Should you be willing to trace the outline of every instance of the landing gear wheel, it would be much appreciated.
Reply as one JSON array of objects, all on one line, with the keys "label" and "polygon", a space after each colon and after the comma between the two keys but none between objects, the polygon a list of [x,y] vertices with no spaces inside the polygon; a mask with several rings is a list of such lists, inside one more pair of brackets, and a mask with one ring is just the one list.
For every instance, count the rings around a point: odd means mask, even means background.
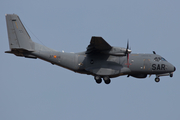
[{"label": "landing gear wheel", "polygon": [[95,81],[97,82],[95,83],[100,84],[102,81],[102,79],[100,79]]},{"label": "landing gear wheel", "polygon": [[173,74],[171,72],[170,77],[173,77]]},{"label": "landing gear wheel", "polygon": [[159,82],[160,80],[160,78],[156,77],[155,80],[155,82]]},{"label": "landing gear wheel", "polygon": [[106,84],[110,84],[111,81],[108,76],[104,76],[106,77],[103,77],[103,79]]},{"label": "landing gear wheel", "polygon": [[103,81],[107,84],[110,84],[111,80],[110,79],[106,81]]},{"label": "landing gear wheel", "polygon": [[95,76],[94,79],[97,81],[95,82],[99,84],[103,81],[102,80],[100,76]]}]

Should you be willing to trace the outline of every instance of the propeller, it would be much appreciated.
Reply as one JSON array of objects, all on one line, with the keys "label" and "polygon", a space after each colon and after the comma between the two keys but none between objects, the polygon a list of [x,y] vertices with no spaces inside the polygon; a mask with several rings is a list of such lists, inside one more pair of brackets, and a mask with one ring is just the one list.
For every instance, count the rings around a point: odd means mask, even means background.
[{"label": "propeller", "polygon": [[128,69],[130,64],[129,61],[129,52],[130,54],[131,50],[129,50],[129,39],[127,42],[127,46],[125,54],[127,57],[127,63],[126,64],[128,67]]}]

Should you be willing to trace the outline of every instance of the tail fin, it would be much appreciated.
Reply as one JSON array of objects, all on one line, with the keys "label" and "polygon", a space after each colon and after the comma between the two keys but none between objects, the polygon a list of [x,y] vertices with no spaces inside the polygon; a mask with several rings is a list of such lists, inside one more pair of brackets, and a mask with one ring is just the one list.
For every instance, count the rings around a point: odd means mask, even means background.
[{"label": "tail fin", "polygon": [[13,53],[18,56],[24,56],[23,53],[28,52],[33,52],[34,50],[34,43],[31,39],[28,33],[22,23],[19,17],[17,16],[19,15],[13,14],[6,14],[7,31],[8,32],[9,46],[11,51],[6,51],[6,53]]}]

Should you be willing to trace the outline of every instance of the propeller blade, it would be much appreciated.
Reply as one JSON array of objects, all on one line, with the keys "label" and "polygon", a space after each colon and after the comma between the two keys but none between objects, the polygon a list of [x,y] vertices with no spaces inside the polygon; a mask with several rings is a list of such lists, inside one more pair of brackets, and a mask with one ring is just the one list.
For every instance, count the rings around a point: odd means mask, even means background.
[{"label": "propeller blade", "polygon": [[127,49],[129,49],[129,39],[127,42]]},{"label": "propeller blade", "polygon": [[128,39],[127,44],[126,53],[125,53],[127,57],[127,65],[129,69],[129,64],[130,66],[129,61],[129,41]]},{"label": "propeller blade", "polygon": [[126,54],[127,55],[128,54],[129,44],[129,39],[127,42]]}]

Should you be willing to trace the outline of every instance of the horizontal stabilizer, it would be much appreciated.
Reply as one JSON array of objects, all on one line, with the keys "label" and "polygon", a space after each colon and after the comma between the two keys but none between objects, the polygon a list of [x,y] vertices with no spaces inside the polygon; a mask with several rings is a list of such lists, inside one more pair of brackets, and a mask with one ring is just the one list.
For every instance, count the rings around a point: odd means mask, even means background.
[{"label": "horizontal stabilizer", "polygon": [[14,54],[17,56],[29,58],[33,58],[36,59],[37,57],[31,54],[31,51],[28,51],[24,49],[13,49],[10,51],[5,51],[5,53],[9,53]]}]

